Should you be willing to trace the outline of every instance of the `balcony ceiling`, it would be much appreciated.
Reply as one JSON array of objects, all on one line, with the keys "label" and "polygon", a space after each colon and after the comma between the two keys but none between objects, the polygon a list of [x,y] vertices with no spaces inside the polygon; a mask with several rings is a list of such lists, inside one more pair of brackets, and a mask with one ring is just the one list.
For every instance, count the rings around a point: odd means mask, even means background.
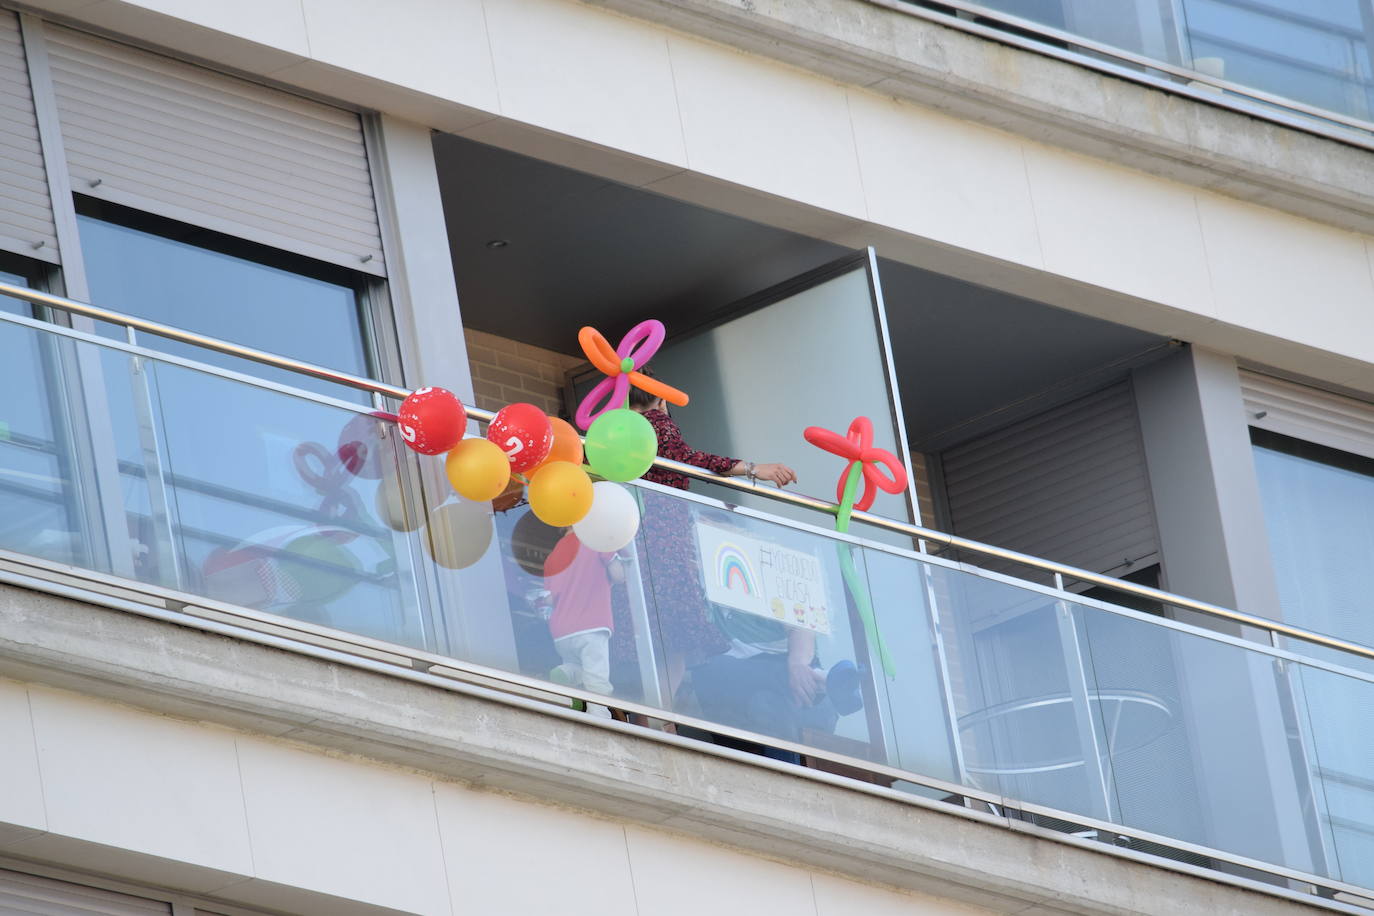
[{"label": "balcony ceiling", "polygon": [[[699,207],[447,134],[436,134],[435,148],[464,325],[562,352],[575,353],[577,328],[592,323],[613,337],[644,317],[658,317],[672,328],[840,256],[846,251],[834,244]],[[934,449],[1016,416],[1018,406],[1045,405],[1085,387],[1110,382],[1166,341],[1155,335],[1059,309],[883,259],[880,269],[910,439],[916,448]]]}]

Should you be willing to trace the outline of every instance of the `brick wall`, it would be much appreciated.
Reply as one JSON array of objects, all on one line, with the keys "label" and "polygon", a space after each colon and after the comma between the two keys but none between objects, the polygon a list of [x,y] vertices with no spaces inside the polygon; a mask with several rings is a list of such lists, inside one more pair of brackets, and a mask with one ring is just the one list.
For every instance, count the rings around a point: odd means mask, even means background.
[{"label": "brick wall", "polygon": [[564,375],[567,370],[584,362],[581,358],[559,353],[472,329],[464,330],[477,407],[496,411],[510,403],[525,402],[534,404],[555,417],[563,411],[563,389]]}]

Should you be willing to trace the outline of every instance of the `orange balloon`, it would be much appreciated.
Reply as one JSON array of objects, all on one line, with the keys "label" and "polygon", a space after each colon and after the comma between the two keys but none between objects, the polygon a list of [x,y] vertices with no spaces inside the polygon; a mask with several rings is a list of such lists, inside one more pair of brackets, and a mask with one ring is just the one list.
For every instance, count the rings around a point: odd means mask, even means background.
[{"label": "orange balloon", "polygon": [[549,421],[553,431],[553,443],[548,456],[532,473],[554,461],[563,461],[578,465],[583,463],[583,447],[581,438],[573,425],[559,418],[550,416]]},{"label": "orange balloon", "polygon": [[452,486],[460,495],[474,502],[488,502],[500,495],[510,481],[510,464],[504,452],[495,444],[483,438],[469,438],[461,441],[449,452],[446,461],[446,473]]},{"label": "orange balloon", "polygon": [[590,478],[580,466],[566,461],[556,461],[543,465],[531,478],[528,495],[531,510],[543,523],[556,527],[571,526],[585,517],[591,508],[594,496],[594,490]]}]

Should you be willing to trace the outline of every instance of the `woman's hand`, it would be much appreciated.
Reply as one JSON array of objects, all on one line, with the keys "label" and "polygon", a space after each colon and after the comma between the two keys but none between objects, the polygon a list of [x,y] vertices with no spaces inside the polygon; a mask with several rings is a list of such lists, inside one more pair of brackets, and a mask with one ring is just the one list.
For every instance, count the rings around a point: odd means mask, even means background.
[{"label": "woman's hand", "polygon": [[780,488],[797,481],[796,472],[788,466],[778,463],[756,464],[753,474],[756,479],[771,482]]}]

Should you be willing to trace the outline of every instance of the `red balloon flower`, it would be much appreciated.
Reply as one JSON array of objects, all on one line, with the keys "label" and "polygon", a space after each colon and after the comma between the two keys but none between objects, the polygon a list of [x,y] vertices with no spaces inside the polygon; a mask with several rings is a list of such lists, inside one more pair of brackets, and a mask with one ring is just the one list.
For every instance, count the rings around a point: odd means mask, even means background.
[{"label": "red balloon flower", "polygon": [[[819,427],[809,427],[804,430],[804,438],[813,445],[844,458],[849,462],[839,479],[837,487],[837,503],[843,503],[846,480],[854,462],[861,462],[864,482],[863,493],[853,507],[863,512],[870,508],[876,496],[875,488],[894,494],[902,492],[907,487],[907,477],[905,469],[893,453],[872,446],[874,433],[871,421],[866,417],[857,417],[851,422],[846,437]],[[885,466],[890,473],[890,477],[884,474],[879,465]]]}]

